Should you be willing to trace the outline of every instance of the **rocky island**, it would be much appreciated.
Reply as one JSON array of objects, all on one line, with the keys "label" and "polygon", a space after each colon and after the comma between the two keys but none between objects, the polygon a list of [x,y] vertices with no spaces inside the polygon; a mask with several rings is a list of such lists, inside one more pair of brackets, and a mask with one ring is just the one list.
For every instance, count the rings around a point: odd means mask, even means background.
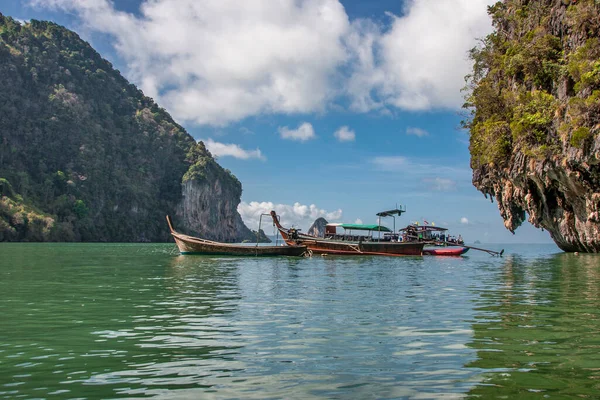
[{"label": "rocky island", "polygon": [[470,132],[470,151],[474,185],[487,196],[496,200],[507,229],[514,232],[526,218],[536,227],[546,229],[559,247],[565,251],[600,252],[600,2],[596,0],[504,0],[488,8],[496,30],[483,40],[481,46],[472,50],[473,72],[467,78],[467,94],[465,107],[472,112],[463,123]]},{"label": "rocky island", "polygon": [[33,20],[23,24],[0,13],[0,241],[93,241],[134,242],[170,240],[164,215],[171,214],[182,232],[218,241],[256,241],[256,235],[245,226],[237,210],[242,190],[241,184],[231,172],[222,168],[202,143],[195,140],[160,107],[129,82],[76,33],[54,23]]}]

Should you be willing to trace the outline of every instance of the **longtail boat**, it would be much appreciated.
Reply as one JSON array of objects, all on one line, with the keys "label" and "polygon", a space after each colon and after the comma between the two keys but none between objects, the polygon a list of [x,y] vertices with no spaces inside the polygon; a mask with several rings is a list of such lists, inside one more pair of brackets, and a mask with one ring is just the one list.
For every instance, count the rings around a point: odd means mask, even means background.
[{"label": "longtail boat", "polygon": [[[374,232],[389,232],[388,228],[379,225],[337,224],[329,224],[326,228],[326,237],[318,237],[301,233],[297,229],[291,228],[284,228],[281,224],[275,211],[271,211],[271,216],[275,225],[280,233],[285,242],[289,245],[302,245],[306,247],[315,254],[347,255],[390,256],[405,256],[409,255],[418,256],[422,255],[424,243],[416,242],[396,242],[381,240],[381,234],[379,238],[372,237]],[[351,231],[367,231],[369,235],[340,235],[334,234],[336,226],[340,226],[346,230]],[[404,210],[397,210],[400,214]]]},{"label": "longtail boat", "polygon": [[265,246],[253,245],[246,245],[222,243],[182,234],[174,230],[171,219],[168,215],[166,218],[171,233],[181,254],[200,254],[215,255],[238,256],[303,256],[307,251],[307,247],[302,245]]}]

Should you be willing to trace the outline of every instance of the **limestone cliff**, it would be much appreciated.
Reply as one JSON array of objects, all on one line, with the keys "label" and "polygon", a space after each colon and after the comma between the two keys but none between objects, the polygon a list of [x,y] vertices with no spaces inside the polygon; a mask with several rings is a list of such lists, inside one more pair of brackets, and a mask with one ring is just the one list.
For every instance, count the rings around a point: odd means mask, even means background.
[{"label": "limestone cliff", "polygon": [[473,73],[467,77],[468,93],[465,106],[472,112],[464,123],[470,131],[470,150],[474,185],[487,196],[495,198],[507,229],[514,231],[527,218],[534,226],[546,229],[560,248],[566,251],[600,252],[600,2],[596,0],[504,0],[489,8],[495,29],[471,54],[474,64]]},{"label": "limestone cliff", "polygon": [[0,15],[0,241],[97,241],[130,242],[171,240],[164,215],[178,213],[182,220],[175,219],[177,229],[187,233],[197,233],[207,238],[228,241],[255,240],[255,236],[244,225],[236,209],[241,196],[241,184],[231,173],[218,165],[203,143],[197,142],[163,109],[129,82],[77,34],[54,23],[32,20],[28,24]]},{"label": "limestone cliff", "polygon": [[183,198],[177,209],[177,215],[181,221],[187,233],[218,241],[230,242],[255,241],[257,236],[245,226],[237,209],[241,196],[242,190],[241,183],[232,175],[221,168],[214,160],[210,160],[202,169],[203,173],[192,176],[187,176],[183,184]]},{"label": "limestone cliff", "polygon": [[312,225],[310,227],[307,234],[319,237],[324,237],[325,235],[325,227],[328,223],[326,219],[325,219],[321,217],[317,219],[316,219]]}]

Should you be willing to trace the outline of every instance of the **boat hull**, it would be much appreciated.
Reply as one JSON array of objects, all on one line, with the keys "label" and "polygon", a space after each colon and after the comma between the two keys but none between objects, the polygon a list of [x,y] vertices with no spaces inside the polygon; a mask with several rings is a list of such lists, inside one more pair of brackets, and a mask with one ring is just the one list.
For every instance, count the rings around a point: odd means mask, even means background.
[{"label": "boat hull", "polygon": [[420,242],[407,242],[363,241],[359,242],[347,241],[342,241],[320,238],[304,234],[300,234],[296,231],[284,228],[280,223],[275,212],[271,210],[271,215],[274,223],[285,242],[291,246],[296,245],[305,246],[314,254],[350,255],[355,256],[421,256],[424,244]]},{"label": "boat hull", "polygon": [[305,246],[256,246],[229,244],[217,242],[206,241],[202,239],[176,233],[171,233],[181,254],[188,255],[188,254],[207,255],[240,256],[259,256],[263,257],[276,256],[303,256],[307,249]]},{"label": "boat hull", "polygon": [[356,256],[360,255],[375,256],[422,256],[423,245],[416,243],[385,243],[381,242],[365,243],[355,243],[323,242],[299,241],[298,243],[304,245],[315,254],[326,254],[349,255]]},{"label": "boat hull", "polygon": [[292,239],[286,234],[281,233],[288,245],[295,245],[306,246],[312,253],[317,254],[347,255],[358,256],[362,255],[401,256],[421,256],[424,244],[415,242],[414,243],[390,242],[362,242],[340,241],[325,239],[321,239],[303,235],[297,238]]},{"label": "boat hull", "polygon": [[443,247],[439,248],[423,248],[423,255],[444,256],[459,256],[466,253],[470,249],[467,247]]}]

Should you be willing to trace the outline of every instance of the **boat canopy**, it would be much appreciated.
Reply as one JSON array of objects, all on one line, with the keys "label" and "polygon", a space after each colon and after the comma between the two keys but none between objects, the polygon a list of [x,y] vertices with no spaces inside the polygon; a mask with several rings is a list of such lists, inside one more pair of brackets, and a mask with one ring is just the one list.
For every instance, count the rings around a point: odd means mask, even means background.
[{"label": "boat canopy", "polygon": [[401,207],[402,208],[398,208],[391,210],[383,211],[376,214],[377,216],[382,217],[388,217],[397,215],[401,217],[402,213],[406,212],[406,209]]},{"label": "boat canopy", "polygon": [[347,230],[357,230],[372,231],[391,232],[391,230],[387,227],[374,224],[373,225],[355,224],[340,224],[342,225],[338,225]]},{"label": "boat canopy", "polygon": [[427,225],[415,225],[413,224],[399,230],[400,231],[414,230],[419,231],[438,231],[440,232],[449,230],[447,228],[443,228],[435,226]]}]

